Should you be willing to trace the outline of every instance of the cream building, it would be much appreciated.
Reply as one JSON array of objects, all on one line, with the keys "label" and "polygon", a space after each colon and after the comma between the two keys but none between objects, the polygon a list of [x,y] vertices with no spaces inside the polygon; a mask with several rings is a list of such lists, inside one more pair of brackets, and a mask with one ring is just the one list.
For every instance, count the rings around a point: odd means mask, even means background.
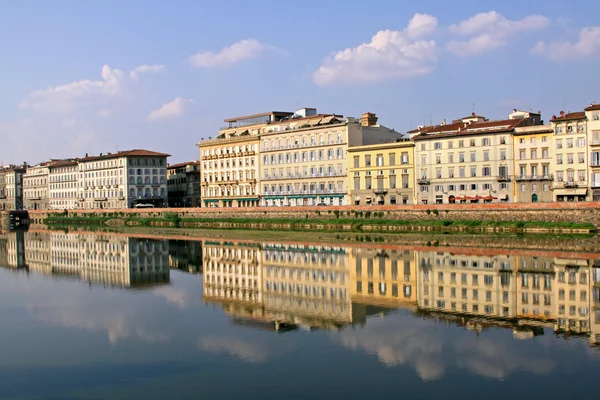
[{"label": "cream building", "polygon": [[79,175],[78,170],[78,165],[76,160],[60,160],[51,163],[48,167],[49,171],[48,183],[48,191],[49,197],[48,204],[48,208],[52,210],[69,210],[78,208]]},{"label": "cream building", "polygon": [[263,292],[261,258],[261,250],[259,246],[247,245],[243,243],[225,245],[217,242],[204,241],[202,252],[203,257],[204,295],[204,300],[233,301],[251,304],[260,304],[263,299]]},{"label": "cream building", "polygon": [[556,304],[555,309],[556,318],[555,331],[568,333],[590,335],[590,286],[589,282],[590,278],[590,272],[588,260],[580,259],[574,259],[554,258],[556,278],[555,291]]},{"label": "cream building", "polygon": [[545,322],[552,326],[556,319],[556,305],[555,290],[556,286],[555,277],[554,258],[541,256],[515,256],[516,276],[516,300],[515,317],[523,319],[533,319]]},{"label": "cream building", "polygon": [[515,192],[513,196],[515,202],[523,203],[538,202],[549,202],[554,201],[553,190],[554,171],[553,152],[553,130],[551,124],[520,127],[516,127],[513,134],[514,156],[514,164],[513,169],[515,173],[514,179],[515,183],[514,188]]},{"label": "cream building", "polygon": [[348,268],[349,255],[346,248],[330,246],[285,245],[264,243],[262,247],[263,283],[263,303],[265,308],[275,319],[311,328],[327,328],[335,329],[352,322],[352,303],[350,293],[350,278]]},{"label": "cream building", "polygon": [[514,269],[514,258],[504,255],[491,255],[487,256],[441,252],[417,252],[416,256],[417,268],[417,296],[419,307],[427,309],[433,309],[438,311],[483,316],[491,318],[514,318],[516,305],[515,297],[516,291],[516,283],[513,275]]},{"label": "cream building", "polygon": [[28,167],[23,176],[23,208],[29,210],[48,209],[48,179],[49,171],[48,167],[52,162],[45,162],[35,166],[28,166]]},{"label": "cream building", "polygon": [[348,147],[348,173],[350,189],[350,203],[354,205],[368,205],[373,204],[378,205],[415,204],[414,153],[414,143],[405,139],[398,142]]},{"label": "cream building", "polygon": [[349,204],[348,175],[348,148],[355,146],[394,142],[402,137],[400,133],[378,124],[376,115],[372,113],[364,113],[359,121],[332,114],[317,114],[316,109],[303,109],[296,112],[292,118],[269,124],[265,127],[266,132],[260,135],[261,156],[260,171],[261,206],[344,205]]},{"label": "cream building", "polygon": [[200,148],[201,168],[201,196],[202,206],[211,207],[250,207],[259,205],[259,135],[264,132],[267,124],[278,122],[293,115],[291,112],[284,112],[273,111],[258,114],[226,119],[227,126],[221,128],[216,138],[201,141],[196,145]]},{"label": "cream building", "polygon": [[78,196],[78,208],[89,209],[103,209],[130,208],[138,204],[151,204],[159,207],[167,205],[167,190],[166,171],[168,154],[138,149],[113,153],[101,154],[97,156],[87,156],[78,160],[79,185]]},{"label": "cream building", "polygon": [[587,124],[586,113],[582,112],[567,113],[561,112],[561,115],[552,117],[551,122],[554,131],[553,138],[554,142],[555,162],[554,201],[585,201],[591,198],[589,191],[588,156],[587,135]]},{"label": "cream building", "polygon": [[408,133],[415,143],[415,171],[417,187],[417,202],[421,204],[437,204],[461,202],[513,202],[514,169],[513,154],[513,134],[516,127],[537,125],[541,123],[539,114],[519,111],[515,110],[506,120],[489,121],[485,118],[474,113],[470,116],[456,120],[449,124],[444,123],[436,126],[420,127]]},{"label": "cream building", "polygon": [[591,104],[589,107],[585,108],[585,112],[587,119],[587,134],[588,152],[590,156],[589,162],[591,198],[594,201],[600,201],[600,104]]}]

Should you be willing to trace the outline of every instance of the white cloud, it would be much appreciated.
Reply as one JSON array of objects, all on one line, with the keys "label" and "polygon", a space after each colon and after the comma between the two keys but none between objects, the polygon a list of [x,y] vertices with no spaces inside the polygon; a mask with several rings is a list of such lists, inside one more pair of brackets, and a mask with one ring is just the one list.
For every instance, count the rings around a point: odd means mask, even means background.
[{"label": "white cloud", "polygon": [[28,94],[20,104],[21,108],[52,113],[59,113],[68,114],[77,109],[89,108],[110,109],[116,99],[127,94],[130,88],[130,83],[138,80],[141,73],[157,72],[165,67],[144,65],[135,68],[128,74],[121,70],[112,68],[105,64],[101,71],[101,79],[97,80],[83,79],[62,85],[41,89]]},{"label": "white cloud", "polygon": [[214,68],[231,66],[241,61],[257,57],[266,50],[273,49],[273,47],[262,43],[255,39],[246,39],[237,42],[229,46],[225,47],[216,53],[209,51],[200,52],[190,57],[190,62],[193,67]]},{"label": "white cloud", "polygon": [[495,11],[477,14],[472,17],[457,24],[454,24],[449,27],[449,32],[463,36],[469,36],[470,38],[466,40],[456,41],[451,41],[446,45],[446,49],[450,52],[458,56],[468,56],[483,53],[507,45],[509,40],[521,32],[537,30],[542,29],[548,26],[550,22],[548,18],[538,15],[532,15],[516,21],[509,20],[499,13]]},{"label": "white cloud", "polygon": [[423,14],[415,14],[405,29],[401,31],[389,30],[383,30],[376,33],[369,43],[364,43],[354,48],[349,48],[337,52],[325,60],[323,64],[313,75],[314,82],[319,85],[326,85],[342,83],[377,82],[393,79],[397,79],[428,74],[434,69],[437,58],[436,42],[432,40],[425,40],[421,38],[433,33],[437,26],[437,19],[431,15]]},{"label": "white cloud", "polygon": [[164,104],[159,108],[150,112],[147,117],[147,121],[152,122],[168,119],[182,117],[189,105],[196,103],[191,99],[186,99],[178,97],[173,100]]},{"label": "white cloud", "polygon": [[138,81],[140,77],[140,74],[147,73],[153,73],[160,72],[166,69],[164,65],[140,65],[142,66],[135,67],[130,73],[130,78],[136,81]]},{"label": "white cloud", "polygon": [[581,57],[588,57],[600,54],[600,26],[594,26],[592,27],[585,27],[580,30],[577,42],[573,43],[568,41],[559,41],[547,43],[543,41],[539,41],[531,51],[532,54],[545,56],[554,61],[576,61]]}]

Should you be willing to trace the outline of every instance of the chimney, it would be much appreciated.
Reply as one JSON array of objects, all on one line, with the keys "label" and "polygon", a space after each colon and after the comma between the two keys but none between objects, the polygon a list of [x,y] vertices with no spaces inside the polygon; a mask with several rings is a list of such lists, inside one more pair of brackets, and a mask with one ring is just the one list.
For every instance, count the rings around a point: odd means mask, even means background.
[{"label": "chimney", "polygon": [[377,125],[377,122],[378,118],[377,118],[375,113],[368,112],[363,114],[362,115],[360,119],[361,125],[364,126],[368,127],[369,126],[373,126]]},{"label": "chimney", "polygon": [[85,155],[86,159],[88,157],[88,153],[86,151]]},{"label": "chimney", "polygon": [[447,125],[446,124],[446,119],[443,119],[442,123],[440,124],[443,126]]}]

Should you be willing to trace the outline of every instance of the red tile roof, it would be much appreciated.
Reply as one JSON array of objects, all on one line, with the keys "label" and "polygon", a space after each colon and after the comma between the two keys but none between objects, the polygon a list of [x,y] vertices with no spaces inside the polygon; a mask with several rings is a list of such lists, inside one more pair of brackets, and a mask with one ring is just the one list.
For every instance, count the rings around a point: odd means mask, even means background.
[{"label": "red tile roof", "polygon": [[[413,137],[414,140],[419,140],[443,137],[455,136],[472,135],[483,133],[495,133],[511,131],[518,126],[524,123],[525,119],[507,119],[505,120],[487,121],[475,122],[470,124],[466,124],[462,122],[439,126],[431,127],[425,127],[420,130],[421,133]],[[419,132],[419,130],[414,130],[413,132]]]},{"label": "red tile roof", "polygon": [[552,120],[553,121],[563,121],[581,119],[586,119],[585,112],[573,112],[571,113],[567,113],[563,115],[557,116],[553,115]]},{"label": "red tile roof", "polygon": [[119,151],[121,152],[104,154],[97,156],[88,156],[78,159],[78,161],[90,161],[107,159],[125,157],[168,157],[172,156],[168,154],[141,149],[132,149],[134,150]]},{"label": "red tile roof", "polygon": [[600,104],[592,104],[583,110],[588,111],[600,110]]}]

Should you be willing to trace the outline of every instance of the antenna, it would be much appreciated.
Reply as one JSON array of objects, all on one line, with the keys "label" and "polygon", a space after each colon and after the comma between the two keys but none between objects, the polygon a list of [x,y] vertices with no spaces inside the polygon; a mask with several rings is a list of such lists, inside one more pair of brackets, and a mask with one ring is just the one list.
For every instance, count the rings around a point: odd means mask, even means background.
[{"label": "antenna", "polygon": [[473,102],[472,105],[472,112],[475,112],[475,102]]},{"label": "antenna", "polygon": [[432,115],[430,112],[429,117],[429,126],[433,125],[432,124]]}]

